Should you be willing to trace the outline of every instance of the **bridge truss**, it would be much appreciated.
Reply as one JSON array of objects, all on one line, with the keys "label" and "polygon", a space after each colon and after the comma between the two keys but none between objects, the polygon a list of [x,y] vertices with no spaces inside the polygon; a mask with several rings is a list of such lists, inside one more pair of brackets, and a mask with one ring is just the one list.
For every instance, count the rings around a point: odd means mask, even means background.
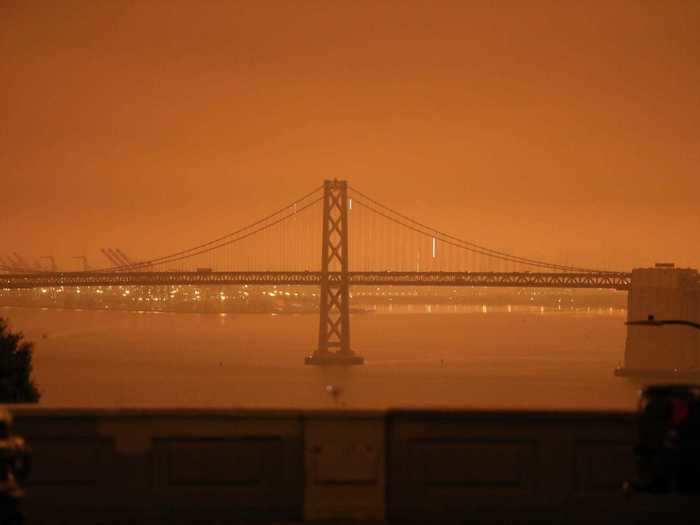
[{"label": "bridge truss", "polygon": [[[295,285],[321,286],[324,273],[319,271],[269,272],[235,272],[231,271],[213,272],[179,271],[175,272],[123,272],[115,273],[93,272],[75,272],[23,274],[0,274],[0,289],[15,289],[62,287],[115,286],[164,286],[187,285],[203,286],[220,285],[250,285],[273,286]],[[629,290],[632,274],[621,272],[614,273],[518,272],[388,272],[347,272],[347,278],[349,286],[417,286],[549,288],[582,289],[602,289]],[[328,272],[328,283],[339,283],[343,278],[342,272]]]}]

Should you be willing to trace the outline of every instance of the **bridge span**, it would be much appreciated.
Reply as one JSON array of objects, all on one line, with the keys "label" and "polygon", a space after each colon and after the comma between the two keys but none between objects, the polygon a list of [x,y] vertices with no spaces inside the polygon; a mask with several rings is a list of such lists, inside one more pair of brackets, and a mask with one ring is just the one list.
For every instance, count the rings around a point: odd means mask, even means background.
[{"label": "bridge span", "polygon": [[[632,274],[565,265],[516,255],[462,239],[429,226],[380,202],[343,181],[325,180],[322,185],[273,213],[226,235],[167,255],[140,262],[125,261],[123,265],[98,270],[77,272],[40,271],[41,266],[31,267],[17,255],[4,262],[0,257],[0,289],[7,289],[92,286],[255,285],[269,286],[306,285],[319,287],[319,348],[305,361],[310,364],[359,364],[364,361],[350,349],[349,287],[354,286],[438,286],[451,287],[586,288],[629,290],[632,286]],[[310,233],[318,224],[306,224],[304,219],[321,203],[321,238]],[[311,259],[303,256],[306,239],[314,245]],[[361,234],[350,239],[349,230],[353,220]],[[356,266],[350,266],[350,250],[358,254]],[[303,271],[315,267],[320,246],[320,271]]]},{"label": "bridge span", "polygon": [[[219,285],[302,285],[321,286],[325,274],[329,283],[340,283],[345,281],[343,272],[293,271],[264,272],[260,271],[213,271],[209,272],[187,271],[162,272],[45,272],[21,274],[0,274],[0,288],[13,289],[48,287],[113,286],[157,286],[190,285],[206,286]],[[347,283],[352,286],[412,286],[562,288],[572,289],[576,288],[628,290],[631,283],[631,273],[513,272],[371,272],[347,272]]]}]

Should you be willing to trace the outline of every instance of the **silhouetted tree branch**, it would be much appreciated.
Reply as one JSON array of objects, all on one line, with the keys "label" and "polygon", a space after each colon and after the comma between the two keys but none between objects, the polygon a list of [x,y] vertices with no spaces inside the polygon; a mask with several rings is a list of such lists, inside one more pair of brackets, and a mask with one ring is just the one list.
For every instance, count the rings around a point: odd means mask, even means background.
[{"label": "silhouetted tree branch", "polygon": [[24,336],[21,332],[14,333],[9,330],[6,319],[0,317],[0,403],[15,403],[38,402],[40,394],[32,379],[32,360],[33,344],[23,340]]}]

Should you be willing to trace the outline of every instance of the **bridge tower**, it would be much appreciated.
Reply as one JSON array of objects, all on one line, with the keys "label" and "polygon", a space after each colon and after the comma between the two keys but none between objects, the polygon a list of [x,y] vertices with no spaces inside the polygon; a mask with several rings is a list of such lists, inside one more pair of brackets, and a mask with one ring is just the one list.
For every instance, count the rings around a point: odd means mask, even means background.
[{"label": "bridge tower", "polygon": [[350,349],[349,288],[348,211],[347,181],[324,180],[320,305],[320,316],[318,349],[304,360],[306,364],[323,365],[329,364],[348,365],[363,364],[365,360]]}]

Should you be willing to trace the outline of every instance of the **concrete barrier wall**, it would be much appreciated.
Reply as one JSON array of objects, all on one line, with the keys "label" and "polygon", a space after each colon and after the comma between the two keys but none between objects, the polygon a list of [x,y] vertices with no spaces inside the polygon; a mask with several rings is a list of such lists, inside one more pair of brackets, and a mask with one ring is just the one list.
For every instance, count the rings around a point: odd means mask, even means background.
[{"label": "concrete barrier wall", "polygon": [[26,438],[33,450],[33,470],[27,489],[25,512],[31,523],[127,523],[138,520],[186,523],[232,517],[276,521],[302,519],[304,484],[302,415],[298,413],[196,411],[70,411],[37,409],[15,411],[16,431]]},{"label": "concrete barrier wall", "polygon": [[633,416],[625,414],[489,412],[453,413],[406,412],[391,414],[388,419],[388,458],[389,486],[387,502],[389,515],[398,520],[441,518],[482,519],[497,515],[504,520],[524,515],[543,518],[564,518],[573,510],[591,517],[598,511],[623,501],[622,484],[633,477],[635,470],[633,448],[637,437]]},{"label": "concrete barrier wall", "polygon": [[445,411],[335,412],[181,410],[177,411],[91,411],[16,408],[14,412],[17,432],[26,437],[34,451],[34,465],[25,506],[31,524],[80,523],[208,523],[245,521],[290,522],[305,520],[471,521],[532,520],[634,522],[660,512],[663,519],[677,518],[687,500],[636,496],[627,499],[621,490],[622,482],[634,476],[633,447],[637,437],[634,414],[622,413],[465,412]]}]

